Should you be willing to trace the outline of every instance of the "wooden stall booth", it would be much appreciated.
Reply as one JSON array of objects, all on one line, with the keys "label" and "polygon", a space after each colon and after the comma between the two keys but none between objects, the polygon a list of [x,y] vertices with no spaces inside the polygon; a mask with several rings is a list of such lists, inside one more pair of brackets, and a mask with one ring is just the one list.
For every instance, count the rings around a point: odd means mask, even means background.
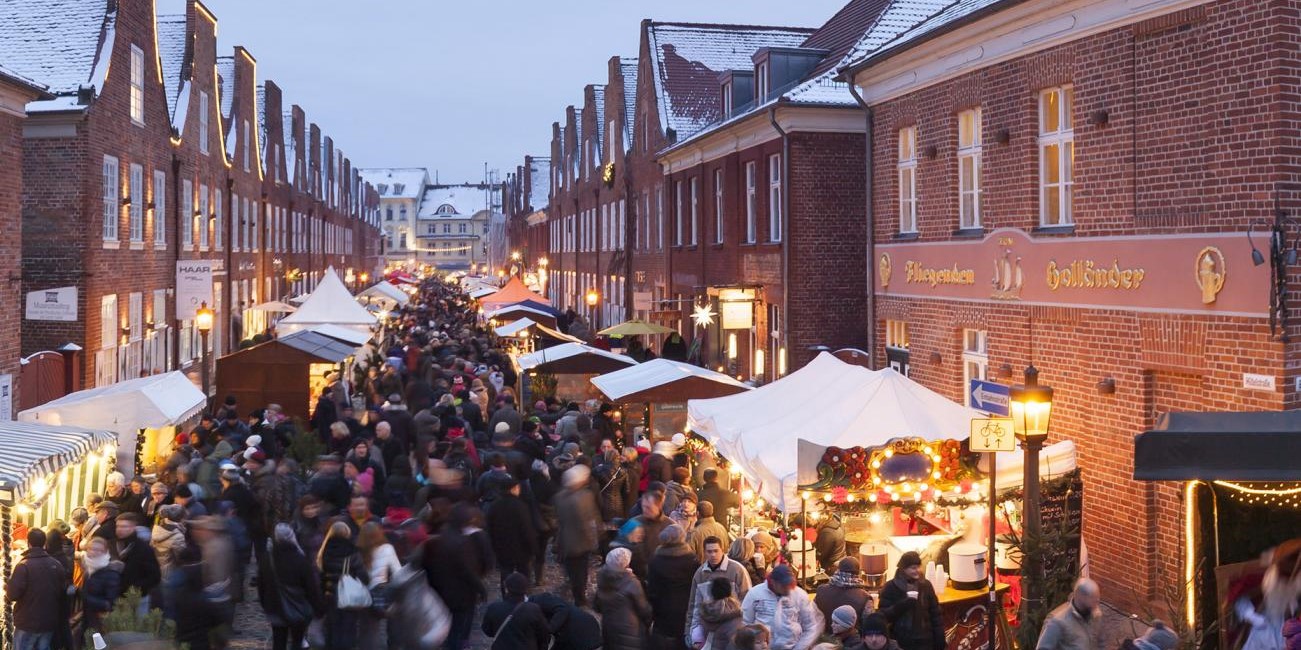
[{"label": "wooden stall booth", "polygon": [[687,429],[687,400],[721,397],[748,391],[751,387],[727,375],[685,363],[664,359],[654,359],[644,363],[592,378],[591,382],[610,402],[620,405],[623,416],[623,424],[629,430],[637,426],[645,426],[647,434],[652,442],[669,439]]},{"label": "wooden stall booth", "polygon": [[348,361],[358,351],[356,346],[315,331],[303,330],[233,353],[217,360],[215,381],[218,395],[234,395],[240,403],[253,405],[280,404],[287,416],[307,419],[325,385],[325,373],[332,371],[344,372]]}]

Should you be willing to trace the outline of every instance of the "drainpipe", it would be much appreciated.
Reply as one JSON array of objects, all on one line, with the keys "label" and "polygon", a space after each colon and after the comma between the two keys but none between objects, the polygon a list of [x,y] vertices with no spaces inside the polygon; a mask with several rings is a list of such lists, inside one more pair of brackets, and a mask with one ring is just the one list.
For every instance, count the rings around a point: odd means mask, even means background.
[{"label": "drainpipe", "polygon": [[[769,122],[782,139],[782,186],[781,243],[782,279],[783,284],[781,329],[779,333],[779,341],[778,356],[782,347],[787,349],[788,365],[789,357],[794,353],[788,338],[790,314],[789,307],[789,298],[790,288],[789,275],[790,205],[790,190],[792,186],[789,179],[790,159],[789,135],[779,125],[776,119],[776,105],[768,110]],[[751,350],[750,365],[753,371],[753,350]],[[774,359],[774,364],[780,363],[778,359]]]},{"label": "drainpipe", "polygon": [[[171,343],[168,347],[171,363],[164,366],[180,370],[179,343],[181,332],[181,320],[179,316],[179,305],[177,301],[175,277],[177,264],[179,262],[182,248],[180,239],[182,215],[191,213],[193,209],[193,197],[182,196],[181,161],[173,152],[171,162],[173,187],[172,192],[172,201],[168,207],[172,212],[171,238],[172,242],[168,244],[172,251],[171,280],[173,314]],[[159,218],[156,213],[155,218]]]},{"label": "drainpipe", "polygon": [[876,334],[877,326],[875,298],[875,231],[873,197],[873,174],[874,116],[873,110],[862,97],[856,85],[851,80],[848,86],[851,94],[864,112],[865,120],[865,139],[864,143],[865,165],[865,210],[867,234],[866,249],[866,275],[867,281],[866,312],[868,322],[867,335],[867,347],[869,368],[877,369],[877,355]]},{"label": "drainpipe", "polygon": [[[225,197],[222,208],[227,214],[218,216],[218,221],[215,225],[224,228],[221,238],[224,251],[225,265],[227,269],[227,281],[223,291],[222,301],[228,306],[226,350],[238,350],[239,342],[242,338],[242,332],[237,333],[233,331],[233,317],[238,314],[242,325],[243,317],[238,305],[233,304],[234,289],[231,285],[235,282],[236,270],[234,263],[233,248],[230,235],[236,230],[232,225],[229,215],[233,214],[231,207],[231,202],[233,198],[234,178],[229,175],[226,180]],[[245,295],[241,299],[248,299]]]}]

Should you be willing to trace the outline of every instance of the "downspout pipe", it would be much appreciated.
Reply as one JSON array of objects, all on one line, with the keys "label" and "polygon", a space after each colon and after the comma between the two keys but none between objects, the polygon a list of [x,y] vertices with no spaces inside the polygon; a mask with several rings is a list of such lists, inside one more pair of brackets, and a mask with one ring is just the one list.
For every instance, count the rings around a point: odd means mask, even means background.
[{"label": "downspout pipe", "polygon": [[[788,357],[792,352],[788,336],[790,316],[789,306],[790,278],[789,240],[791,236],[790,229],[790,190],[792,186],[790,179],[790,144],[787,132],[781,128],[776,118],[777,106],[772,106],[768,112],[770,124],[782,139],[782,157],[781,162],[782,172],[781,213],[780,218],[781,224],[782,296],[781,328],[779,332],[779,342],[778,355],[782,348],[786,348]],[[751,368],[753,363],[753,349],[751,355]],[[774,364],[780,363],[775,358]],[[774,371],[773,378],[777,378]]]},{"label": "downspout pipe", "polygon": [[[172,259],[171,272],[173,276],[170,283],[171,287],[173,310],[172,328],[170,345],[166,346],[172,362],[168,367],[179,370],[180,366],[179,350],[181,331],[181,321],[179,313],[179,305],[176,300],[175,270],[181,257],[182,246],[181,237],[181,220],[185,214],[192,218],[193,198],[182,195],[182,180],[181,175],[182,163],[179,157],[173,152],[171,161],[172,181],[172,201],[166,207],[171,209],[171,240],[168,244]],[[169,215],[162,215],[163,220]],[[156,219],[161,217],[155,213]]]},{"label": "downspout pipe", "polygon": [[870,105],[863,99],[856,84],[850,79],[848,86],[850,93],[864,112],[865,122],[864,154],[865,160],[864,194],[865,200],[865,219],[867,232],[866,245],[866,285],[867,348],[869,368],[875,369],[879,367],[877,361],[877,325],[875,295],[875,221],[873,197],[874,135],[874,112]]}]

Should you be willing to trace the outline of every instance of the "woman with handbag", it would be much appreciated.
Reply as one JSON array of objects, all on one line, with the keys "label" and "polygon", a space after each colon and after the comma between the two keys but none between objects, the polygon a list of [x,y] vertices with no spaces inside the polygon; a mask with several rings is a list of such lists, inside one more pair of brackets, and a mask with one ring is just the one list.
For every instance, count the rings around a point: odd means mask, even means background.
[{"label": "woman with handbag", "polygon": [[[388,583],[401,567],[395,549],[388,541],[380,522],[370,521],[361,527],[358,537],[358,544],[364,565],[369,575],[369,586],[372,602],[371,608],[360,613],[360,647],[364,650],[379,650],[381,646],[380,630],[385,628],[386,609],[389,603]],[[393,647],[393,635],[388,634],[389,646]]]},{"label": "woman with handbag", "polygon": [[[321,585],[326,607],[323,625],[325,650],[350,650],[358,645],[358,627],[360,610],[370,607],[370,599],[365,587],[367,575],[352,538],[351,530],[344,521],[335,521],[329,528],[317,557],[317,567],[321,575]],[[358,588],[366,595],[359,599]]]},{"label": "woman with handbag", "polygon": [[264,555],[267,566],[260,566],[258,584],[260,600],[272,629],[274,650],[300,650],[309,623],[326,610],[316,571],[299,545],[292,527],[280,522],[274,529],[270,552]]}]

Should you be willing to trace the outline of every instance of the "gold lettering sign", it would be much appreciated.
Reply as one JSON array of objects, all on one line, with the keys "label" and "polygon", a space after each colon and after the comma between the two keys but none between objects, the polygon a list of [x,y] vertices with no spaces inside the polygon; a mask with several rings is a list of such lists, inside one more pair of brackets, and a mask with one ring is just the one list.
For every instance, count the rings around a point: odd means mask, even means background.
[{"label": "gold lettering sign", "polygon": [[932,287],[939,285],[973,285],[975,281],[975,269],[960,269],[956,263],[950,268],[928,268],[915,261],[907,261],[905,265],[905,281],[909,283],[927,284]]},{"label": "gold lettering sign", "polygon": [[1093,260],[1074,260],[1065,266],[1060,266],[1054,260],[1049,262],[1046,272],[1048,287],[1054,291],[1063,288],[1137,290],[1145,277],[1145,270],[1140,268],[1123,268],[1119,266],[1118,260],[1114,260],[1110,266],[1097,266]]}]

